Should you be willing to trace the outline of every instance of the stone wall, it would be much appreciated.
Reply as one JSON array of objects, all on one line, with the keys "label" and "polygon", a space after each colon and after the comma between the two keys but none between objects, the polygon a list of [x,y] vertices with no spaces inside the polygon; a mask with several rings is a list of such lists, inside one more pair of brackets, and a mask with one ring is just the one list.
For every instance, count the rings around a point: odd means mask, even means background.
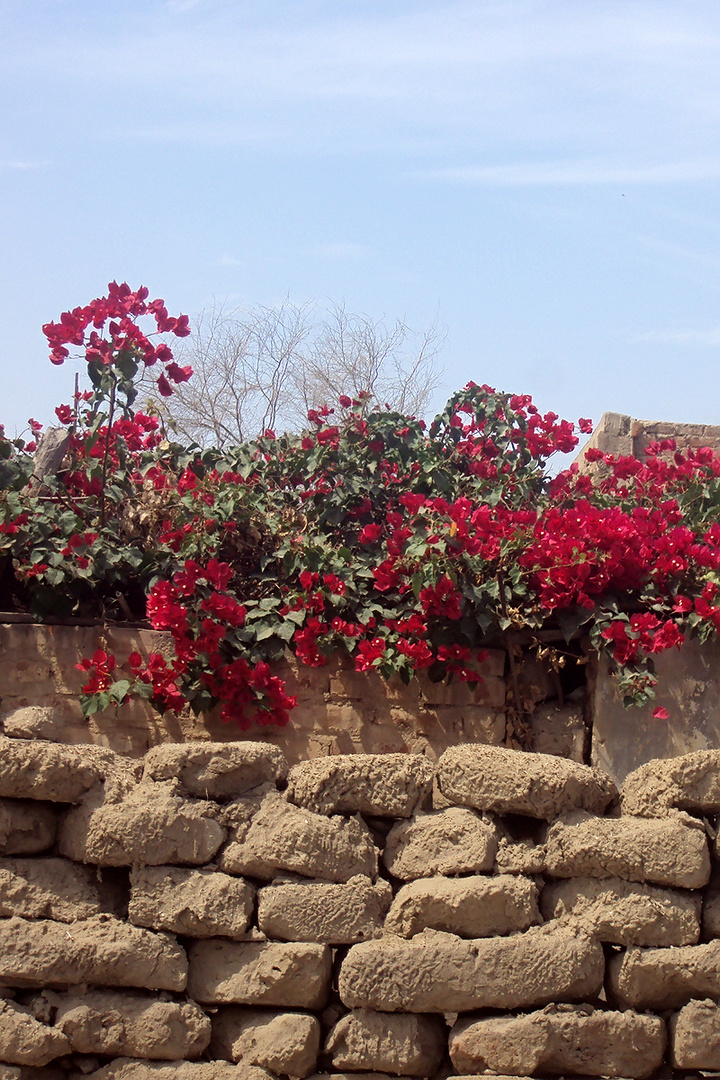
[{"label": "stone wall", "polygon": [[51,708],[52,716],[24,732],[66,743],[95,743],[127,755],[140,756],[159,743],[192,740],[263,740],[279,747],[291,763],[333,753],[417,751],[435,758],[448,746],[472,740],[500,745],[506,740],[505,652],[492,649],[482,667],[483,682],[474,689],[463,683],[433,684],[424,674],[406,687],[398,678],[388,683],[376,673],[358,673],[338,660],[318,669],[298,664],[292,654],[273,668],[298,700],[288,728],[256,727],[243,732],[211,715],[159,716],[146,702],[136,701],[85,719],[80,710],[79,693],[86,678],[74,665],[100,647],[116,655],[120,667],[131,653],[171,652],[170,636],[147,629],[106,626],[39,625],[28,622],[2,624],[0,615],[0,712],[7,714],[27,705]]},{"label": "stone wall", "polygon": [[687,424],[661,421],[638,420],[625,414],[607,412],[602,415],[588,442],[583,447],[577,459],[581,467],[585,466],[584,453],[589,448],[597,448],[603,452],[621,456],[630,456],[644,461],[646,448],[649,443],[672,438],[681,452],[708,446],[720,452],[720,425]]},{"label": "stone wall", "polygon": [[422,754],[333,755],[289,766],[276,746],[250,742],[164,744],[135,759],[98,746],[64,745],[41,739],[0,737],[0,1046],[0,1080],[226,1080],[349,1074],[426,1077],[462,1075],[646,1077],[720,1068],[720,881],[715,825],[720,808],[720,750],[643,765],[626,779],[619,793],[606,773],[561,758],[477,744],[448,748],[435,763]]}]

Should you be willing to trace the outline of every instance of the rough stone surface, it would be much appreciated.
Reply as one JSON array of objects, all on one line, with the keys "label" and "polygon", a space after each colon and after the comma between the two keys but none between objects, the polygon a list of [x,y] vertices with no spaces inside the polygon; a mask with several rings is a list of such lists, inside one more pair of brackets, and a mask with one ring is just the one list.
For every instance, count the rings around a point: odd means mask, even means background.
[{"label": "rough stone surface", "polygon": [[621,788],[622,813],[661,818],[674,808],[701,814],[714,814],[720,811],[720,750],[706,749],[665,760],[650,760],[628,775]]},{"label": "rough stone surface", "polygon": [[470,876],[455,879],[441,878],[418,879],[407,884],[398,891],[385,922],[385,931],[409,938],[428,928],[443,931],[465,938],[480,938],[522,931],[541,921],[538,906],[538,886],[527,878],[508,875],[500,875],[492,877]]},{"label": "rough stone surface", "polygon": [[257,1065],[277,1074],[305,1078],[315,1069],[320,1046],[321,1032],[319,1021],[309,1014],[245,1009],[235,1007],[219,1008],[212,1020],[212,1039],[210,1051],[214,1056],[246,1065]]},{"label": "rough stone surface", "polygon": [[550,1005],[545,1009],[528,1015],[461,1019],[452,1028],[449,1041],[451,1061],[460,1073],[548,1074],[638,1078],[649,1077],[662,1063],[666,1042],[665,1026],[661,1018],[626,1012],[598,1011],[589,1006]]},{"label": "rough stone surface", "polygon": [[341,999],[347,1007],[366,1007],[382,1011],[431,1012],[443,1013],[484,1008],[513,1008],[543,1004],[559,999],[581,1000],[596,993],[603,982],[604,958],[600,943],[552,924],[505,938],[464,940],[455,936],[430,930],[407,941],[395,936],[352,946],[340,968],[339,991]]},{"label": "rough stone surface", "polygon": [[437,778],[439,790],[446,799],[460,804],[503,814],[512,813],[548,820],[578,808],[601,814],[617,796],[615,786],[607,775],[590,767],[550,755],[526,753],[503,748],[478,745],[450,747],[441,757],[437,765]]},{"label": "rough stone surface", "polygon": [[292,941],[311,941],[335,945],[350,944],[381,936],[384,919],[392,899],[390,883],[380,880],[374,885],[368,877],[353,877],[346,883],[334,883],[307,881],[287,881],[279,879],[258,891],[258,927],[270,938]]},{"label": "rough stone surface", "polygon": [[18,987],[60,987],[88,983],[104,986],[130,986],[179,991],[186,989],[187,962],[184,950],[169,936],[130,926],[109,916],[101,915],[71,925],[49,920],[30,921],[16,917],[0,920],[0,983]]},{"label": "rough stone surface", "polygon": [[720,1001],[720,939],[711,943],[694,946],[643,949],[631,946],[625,953],[611,958],[608,965],[608,993],[619,1006],[626,1008],[663,1010],[682,1007],[692,998],[712,998]]},{"label": "rough stone surface", "polygon": [[52,858],[22,858],[0,860],[0,917],[20,916],[26,918],[46,918],[69,923],[108,911],[110,906],[100,887],[95,871],[64,859]]},{"label": "rough stone surface", "polygon": [[720,891],[713,889],[707,891],[704,896],[702,906],[702,929],[703,937],[707,940],[720,937]]},{"label": "rough stone surface", "polygon": [[135,863],[154,865],[173,863],[196,865],[208,862],[216,852],[225,838],[226,832],[216,819],[218,810],[214,803],[180,797],[172,783],[138,785],[121,801],[107,802],[103,787],[98,787],[84,800],[83,805],[69,811],[61,824],[59,832],[59,852],[72,860],[103,866],[123,866]]},{"label": "rough stone surface", "polygon": [[5,735],[12,738],[35,739],[41,739],[51,741],[62,741],[62,732],[64,724],[61,711],[53,706],[31,706],[14,709],[3,716],[2,721],[2,730]]},{"label": "rough stone surface", "polygon": [[69,1043],[62,1033],[34,1019],[30,1011],[10,1001],[0,999],[0,1053],[4,1061],[11,1064],[35,1066],[44,1066],[54,1059],[68,1053],[70,1049]]},{"label": "rough stone surface", "polygon": [[546,869],[546,850],[544,844],[536,844],[529,840],[514,842],[505,837],[501,837],[497,851],[495,868],[498,873],[503,873],[527,875],[543,874]]},{"label": "rough stone surface", "polygon": [[572,918],[585,928],[588,933],[602,941],[622,945],[655,946],[676,946],[697,944],[700,933],[701,897],[649,885],[615,879],[575,878],[547,885],[542,892],[541,909],[545,919]]},{"label": "rough stone surface", "polygon": [[324,1007],[330,983],[331,969],[331,952],[328,946],[308,943],[239,943],[217,938],[193,942],[189,949],[188,995],[201,1003],[262,1005],[312,1009]]},{"label": "rough stone surface", "polygon": [[692,1000],[670,1019],[669,1026],[671,1050],[671,1063],[674,1068],[683,1070],[690,1069],[720,1071],[720,1007],[714,1000]]},{"label": "rough stone surface", "polygon": [[417,809],[422,809],[431,796],[434,768],[427,758],[419,754],[398,754],[364,754],[331,756],[301,763],[291,769],[288,781],[287,797],[293,803],[324,814],[348,814],[361,813],[373,816],[404,818],[410,817]]},{"label": "rough stone surface", "polygon": [[131,892],[129,908],[129,920],[136,925],[197,938],[220,936],[231,938],[241,938],[246,934],[253,911],[255,892],[254,886],[242,879],[211,870],[196,870],[165,866],[161,867],[135,867],[131,873]]},{"label": "rough stone surface", "polygon": [[427,1077],[435,1074],[442,1060],[446,1044],[445,1023],[434,1017],[380,1013],[362,1007],[342,1017],[329,1033],[324,1050],[329,1054],[334,1067],[341,1070],[368,1070],[401,1075]]},{"label": "rough stone surface", "polygon": [[110,1056],[174,1060],[197,1057],[208,1047],[211,1035],[211,1021],[194,1002],[175,1003],[146,995],[110,991],[88,990],[81,993],[54,994],[50,992],[43,996],[55,1011],[55,1028],[65,1036],[74,1052],[85,1054],[101,1054]]},{"label": "rough stone surface", "polygon": [[52,846],[55,840],[57,825],[57,817],[53,809],[39,802],[5,799],[0,799],[0,853],[5,855],[28,854],[35,854],[45,851]]},{"label": "rough stone surface", "polygon": [[77,803],[88,790],[100,782],[120,762],[112,751],[97,748],[64,746],[44,740],[27,741],[0,736],[0,796],[4,797],[64,803]]},{"label": "rough stone surface", "polygon": [[373,878],[377,875],[377,852],[369,830],[360,818],[328,817],[291,805],[277,793],[270,792],[264,798],[259,809],[249,822],[235,828],[235,840],[229,843],[217,860],[222,870],[267,880],[284,871],[342,883],[359,874]]},{"label": "rough stone surface", "polygon": [[684,814],[677,814],[670,818],[650,819],[637,817],[599,818],[584,812],[575,812],[552,824],[548,831],[546,850],[546,867],[549,874],[556,877],[588,876],[601,878],[610,877],[681,888],[698,889],[707,884],[710,874],[710,859],[707,841],[702,824]]},{"label": "rough stone surface", "polygon": [[145,755],[144,779],[157,781],[178,780],[187,794],[205,799],[225,800],[235,798],[265,782],[282,783],[287,777],[288,765],[281,751],[266,743],[254,742],[212,743],[169,744],[154,747]]},{"label": "rough stone surface", "polygon": [[120,1058],[90,1073],[85,1074],[89,1080],[277,1080],[274,1076],[267,1071],[258,1067],[232,1064],[224,1061],[194,1062],[179,1061],[166,1063]]},{"label": "rough stone surface", "polygon": [[399,878],[406,880],[438,874],[452,874],[488,871],[492,869],[498,844],[498,833],[494,823],[472,810],[464,807],[452,807],[445,810],[421,814],[410,820],[397,822],[388,834],[382,859],[390,873]]}]

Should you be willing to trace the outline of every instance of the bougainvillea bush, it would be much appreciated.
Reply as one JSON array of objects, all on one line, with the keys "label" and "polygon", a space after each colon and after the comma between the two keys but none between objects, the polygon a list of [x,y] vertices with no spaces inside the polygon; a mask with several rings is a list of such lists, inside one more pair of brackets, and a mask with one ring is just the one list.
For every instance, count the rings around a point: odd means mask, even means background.
[{"label": "bougainvillea bush", "polygon": [[187,317],[170,318],[163,302],[113,282],[107,295],[45,327],[54,364],[63,362],[74,345],[87,362],[91,388],[55,411],[68,439],[59,470],[40,476],[39,425],[31,421],[33,441],[0,439],[0,544],[2,607],[29,611],[38,618],[90,615],[118,620],[143,619],[172,636],[173,656],[132,654],[125,671],[103,650],[85,659],[84,708],[88,713],[139,695],[161,710],[220,708],[223,718],[244,727],[252,723],[285,724],[295,703],[271,665],[289,649],[303,665],[322,666],[338,651],[349,656],[356,669],[409,680],[421,670],[433,678],[478,682],[485,649],[509,632],[531,637],[550,626],[570,639],[582,625],[596,648],[609,653],[624,698],[644,704],[654,696],[653,655],[695,636],[705,639],[720,628],[720,459],[708,449],[680,455],[669,440],[649,447],[647,462],[588,451],[591,471],[571,467],[550,479],[548,460],[577,446],[576,426],[549,413],[542,416],[529,398],[470,384],[453,396],[431,425],[378,407],[368,398],[343,398],[309,414],[305,433],[265,435],[228,451],[172,443],[156,417],[135,410],[137,372],[157,364],[159,392],[166,396],[192,372],[174,362],[166,337],[189,333]]}]

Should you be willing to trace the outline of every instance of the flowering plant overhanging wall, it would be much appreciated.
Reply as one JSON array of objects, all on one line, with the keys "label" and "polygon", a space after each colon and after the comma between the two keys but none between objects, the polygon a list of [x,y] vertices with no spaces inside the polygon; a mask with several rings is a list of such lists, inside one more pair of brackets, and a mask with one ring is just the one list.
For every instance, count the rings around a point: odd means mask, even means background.
[{"label": "flowering plant overhanging wall", "polygon": [[[361,671],[373,669],[408,680],[423,669],[434,679],[477,681],[485,648],[507,632],[523,631],[526,640],[551,625],[569,640],[583,627],[594,647],[610,654],[621,692],[628,702],[645,703],[654,696],[653,655],[695,636],[706,639],[720,628],[720,459],[710,449],[678,454],[670,440],[649,446],[646,462],[588,451],[589,471],[575,465],[551,478],[547,460],[577,447],[576,425],[535,408],[530,398],[470,384],[455,394],[431,424],[377,407],[363,394],[309,412],[306,432],[264,435],[232,449],[204,449],[171,441],[157,417],[135,409],[137,373],[155,366],[159,393],[167,396],[193,373],[175,362],[165,336],[189,334],[187,316],[171,317],[160,299],[149,303],[147,290],[111,283],[108,294],[44,327],[54,364],[64,362],[72,345],[84,351],[91,388],[55,411],[67,434],[60,468],[39,476],[36,442],[42,427],[31,420],[32,442],[0,437],[0,546],[2,607],[29,611],[39,619],[83,614],[116,619],[144,619],[172,636],[173,656],[132,654],[126,671],[102,650],[80,662],[87,675],[82,705],[88,714],[139,694],[161,711],[190,705],[197,713],[219,705],[224,719],[239,723],[285,724],[295,703],[270,665],[289,648],[305,665],[320,666],[340,650]],[[579,432],[590,433],[590,421],[580,420]]]}]

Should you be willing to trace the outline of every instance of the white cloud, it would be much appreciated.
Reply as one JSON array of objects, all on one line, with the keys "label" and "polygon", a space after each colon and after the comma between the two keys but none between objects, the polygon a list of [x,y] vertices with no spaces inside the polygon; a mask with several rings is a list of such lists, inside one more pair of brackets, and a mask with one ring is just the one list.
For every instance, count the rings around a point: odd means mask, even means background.
[{"label": "white cloud", "polygon": [[38,170],[48,167],[51,163],[48,161],[27,161],[17,160],[4,162],[0,161],[0,173],[5,172],[17,171],[21,172]]}]

